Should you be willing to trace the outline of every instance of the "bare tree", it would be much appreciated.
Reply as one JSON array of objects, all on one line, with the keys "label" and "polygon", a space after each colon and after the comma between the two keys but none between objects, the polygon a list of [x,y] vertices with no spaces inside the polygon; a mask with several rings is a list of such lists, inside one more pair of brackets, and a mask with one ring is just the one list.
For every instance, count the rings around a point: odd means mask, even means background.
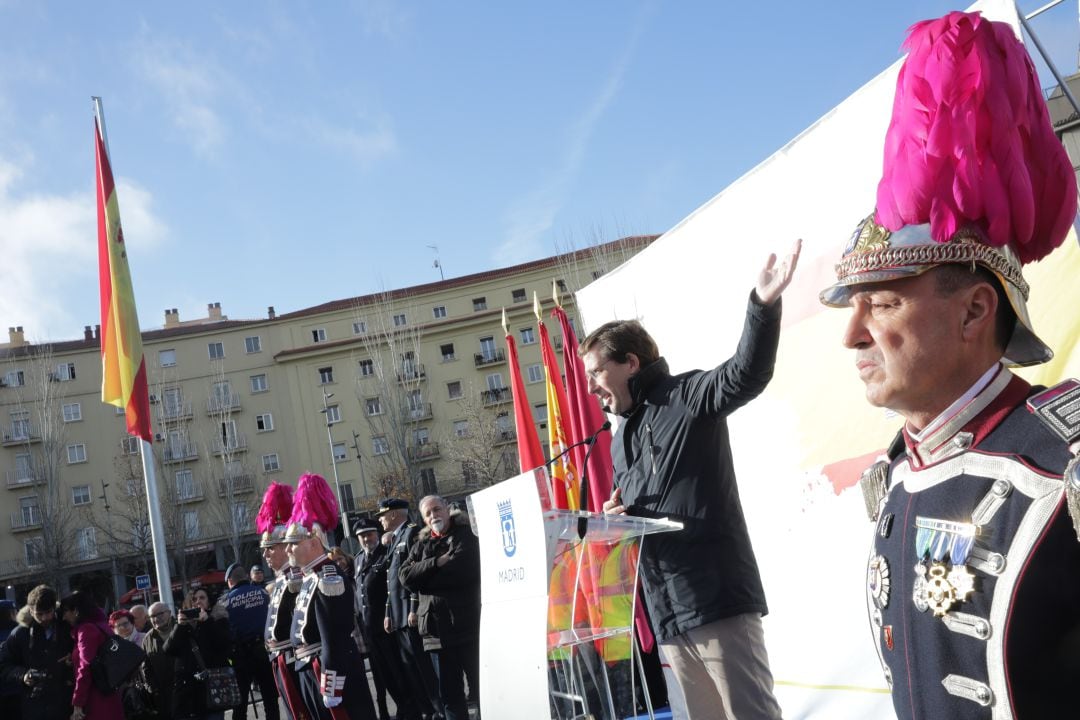
[{"label": "bare tree", "polygon": [[558,288],[560,293],[574,293],[596,279],[629,260],[649,244],[656,236],[630,235],[622,232],[616,226],[615,240],[609,241],[605,239],[608,235],[602,226],[597,225],[588,230],[582,243],[572,234],[567,234],[563,242],[555,241],[557,257],[562,276],[562,285]]},{"label": "bare tree", "polygon": [[22,352],[9,355],[14,382],[15,398],[9,411],[12,424],[4,429],[5,441],[21,443],[11,483],[18,484],[25,482],[35,493],[20,499],[20,509],[11,517],[12,529],[40,528],[39,534],[30,539],[26,555],[27,569],[59,587],[63,587],[64,570],[91,551],[89,536],[76,537],[80,530],[90,524],[88,513],[73,506],[70,491],[62,482],[62,472],[65,462],[85,459],[85,445],[67,446],[64,418],[65,380],[73,378],[73,366],[65,365],[61,376],[50,345],[35,345]]},{"label": "bare tree", "polygon": [[513,476],[518,471],[516,448],[517,434],[509,411],[497,409],[506,406],[485,402],[485,395],[479,392],[471,385],[458,403],[460,413],[451,430],[444,435],[441,441],[451,464],[461,468],[462,491],[471,491],[491,485]]},{"label": "bare tree", "polygon": [[375,466],[375,486],[386,498],[392,491],[416,499],[421,496],[420,466],[410,449],[414,444],[414,431],[420,422],[430,419],[432,415],[424,365],[420,361],[421,340],[423,325],[417,321],[415,309],[406,299],[395,298],[393,294],[384,291],[371,303],[359,305],[354,309],[357,320],[366,331],[362,336],[363,353],[356,357],[356,393],[371,433],[373,445],[369,454]]}]

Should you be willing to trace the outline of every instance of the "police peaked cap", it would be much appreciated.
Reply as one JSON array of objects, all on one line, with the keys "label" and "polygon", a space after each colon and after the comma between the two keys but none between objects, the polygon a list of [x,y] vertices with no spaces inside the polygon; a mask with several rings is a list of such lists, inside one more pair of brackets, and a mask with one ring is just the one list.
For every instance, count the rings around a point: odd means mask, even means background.
[{"label": "police peaked cap", "polygon": [[403,509],[407,510],[409,507],[409,503],[407,500],[394,498],[380,500],[378,512],[375,515],[380,516],[389,511]]}]

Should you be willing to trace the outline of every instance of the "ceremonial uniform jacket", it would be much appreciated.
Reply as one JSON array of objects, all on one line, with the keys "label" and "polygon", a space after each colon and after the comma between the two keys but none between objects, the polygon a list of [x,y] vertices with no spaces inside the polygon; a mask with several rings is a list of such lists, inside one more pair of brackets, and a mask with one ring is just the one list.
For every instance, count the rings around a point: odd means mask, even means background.
[{"label": "ceremonial uniform jacket", "polygon": [[283,652],[290,651],[292,647],[291,634],[292,620],[298,591],[289,589],[289,582],[291,567],[286,567],[275,579],[270,597],[269,607],[266,617],[264,632],[264,641],[271,658],[275,657]]},{"label": "ceremonial uniform jacket", "polygon": [[[899,720],[935,718],[1030,719],[1080,717],[1080,546],[1067,513],[1062,475],[1070,456],[1065,442],[1024,405],[1032,390],[1024,381],[1002,368],[955,416],[916,441],[904,432],[903,443],[894,443],[892,464],[877,466],[888,493],[877,506],[877,522],[867,584],[868,607],[878,649]],[[861,481],[873,483],[873,467]]]},{"label": "ceremonial uniform jacket", "polygon": [[387,576],[387,586],[388,594],[386,606],[386,617],[390,618],[394,630],[401,630],[407,627],[407,619],[410,611],[414,612],[418,610],[419,599],[417,594],[412,592],[400,581],[399,573],[416,539],[417,525],[407,522],[395,531],[389,549],[389,562]]},{"label": "ceremonial uniform jacket", "polygon": [[351,579],[340,575],[337,567],[329,558],[322,556],[304,568],[303,582],[297,595],[292,620],[291,637],[295,650],[297,671],[307,665],[317,656],[324,672],[335,672],[340,679],[360,667],[358,649],[352,636],[355,625],[353,610],[353,591]]},{"label": "ceremonial uniform jacket", "polygon": [[628,380],[634,406],[616,432],[612,444],[614,482],[630,515],[654,518],[669,517],[684,524],[684,531],[652,535],[644,545],[639,564],[643,594],[656,636],[661,642],[711,622],[745,613],[767,613],[765,596],[742,510],[733,467],[726,417],[761,393],[772,377],[780,330],[780,300],[768,307],[749,299],[743,332],[734,356],[714,369],[671,376],[663,358],[645,367]]},{"label": "ceremonial uniform jacket", "polygon": [[370,639],[374,633],[383,633],[383,620],[385,616],[388,593],[387,574],[389,559],[389,548],[380,543],[369,553],[362,551],[355,556],[356,578],[356,611],[358,622],[366,637]]}]

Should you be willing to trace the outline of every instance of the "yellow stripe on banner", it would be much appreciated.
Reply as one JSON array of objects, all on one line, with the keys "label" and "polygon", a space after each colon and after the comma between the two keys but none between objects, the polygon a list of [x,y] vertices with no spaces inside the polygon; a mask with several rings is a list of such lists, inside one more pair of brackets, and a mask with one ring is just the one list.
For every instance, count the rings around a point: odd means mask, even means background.
[{"label": "yellow stripe on banner", "polygon": [[806,689],[849,692],[853,692],[869,694],[883,694],[888,695],[891,691],[886,688],[874,688],[858,686],[804,683],[794,681],[780,680],[774,680],[774,685],[779,685]]}]

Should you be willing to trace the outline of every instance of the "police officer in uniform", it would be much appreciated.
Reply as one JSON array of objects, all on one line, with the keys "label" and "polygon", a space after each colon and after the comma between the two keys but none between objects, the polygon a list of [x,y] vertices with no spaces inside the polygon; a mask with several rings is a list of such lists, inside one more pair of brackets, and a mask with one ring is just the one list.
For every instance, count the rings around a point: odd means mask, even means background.
[{"label": "police officer in uniform", "polygon": [[438,695],[437,682],[430,656],[424,649],[417,627],[418,622],[419,596],[409,591],[400,581],[399,575],[401,567],[408,557],[418,531],[416,524],[408,521],[408,502],[402,499],[385,499],[380,502],[377,517],[385,533],[382,540],[388,547],[389,561],[387,572],[387,601],[383,624],[385,632],[396,638],[400,660],[407,684],[406,689],[419,705],[422,716],[438,717],[442,715],[442,704]]},{"label": "police officer in uniform", "polygon": [[960,12],[915,25],[906,45],[910,51],[899,78],[875,212],[858,227],[837,267],[838,282],[820,295],[825,304],[852,308],[843,343],[853,350],[868,402],[902,415],[904,424],[884,459],[865,472],[860,482],[875,529],[865,589],[872,630],[898,718],[1001,719],[1078,717],[1080,668],[1080,414],[1080,383],[1070,379],[1050,389],[1033,387],[1007,368],[1047,362],[1053,354],[1034,332],[1026,307],[1028,291],[1021,265],[1044,257],[1063,242],[1077,209],[1074,169],[1050,124],[1034,68],[1011,26]]},{"label": "police officer in uniform", "polygon": [[277,720],[280,716],[278,705],[278,694],[264,641],[264,633],[270,602],[269,594],[261,586],[250,581],[247,571],[238,564],[233,564],[226,570],[226,580],[230,591],[220,600],[228,612],[233,641],[232,656],[241,696],[241,704],[234,709],[232,716],[238,720],[246,717],[248,697],[252,683],[258,684],[265,709],[267,720]]},{"label": "police officer in uniform", "polygon": [[395,638],[383,630],[387,592],[388,548],[380,542],[380,524],[374,520],[365,518],[358,522],[355,531],[361,550],[354,558],[356,585],[356,616],[366,645],[376,691],[376,698],[381,720],[390,716],[386,706],[386,693],[389,692],[397,707],[399,716],[406,718],[419,716],[412,697],[403,690],[405,681]]},{"label": "police officer in uniform", "polygon": [[296,599],[291,631],[302,694],[308,710],[313,717],[358,720],[375,720],[375,715],[364,665],[354,638],[355,622],[352,578],[343,577],[328,554],[328,535],[337,524],[339,515],[337,500],[324,479],[315,474],[304,474],[299,480],[293,508],[285,538],[292,563],[303,570],[303,581]]},{"label": "police officer in uniform", "polygon": [[257,528],[261,534],[260,544],[265,562],[275,577],[271,586],[269,606],[264,629],[264,641],[279,694],[285,701],[286,713],[291,720],[311,720],[299,690],[299,682],[294,666],[295,658],[290,633],[296,597],[302,583],[302,572],[289,564],[284,537],[292,509],[292,487],[272,481],[266,492],[257,520]]}]

